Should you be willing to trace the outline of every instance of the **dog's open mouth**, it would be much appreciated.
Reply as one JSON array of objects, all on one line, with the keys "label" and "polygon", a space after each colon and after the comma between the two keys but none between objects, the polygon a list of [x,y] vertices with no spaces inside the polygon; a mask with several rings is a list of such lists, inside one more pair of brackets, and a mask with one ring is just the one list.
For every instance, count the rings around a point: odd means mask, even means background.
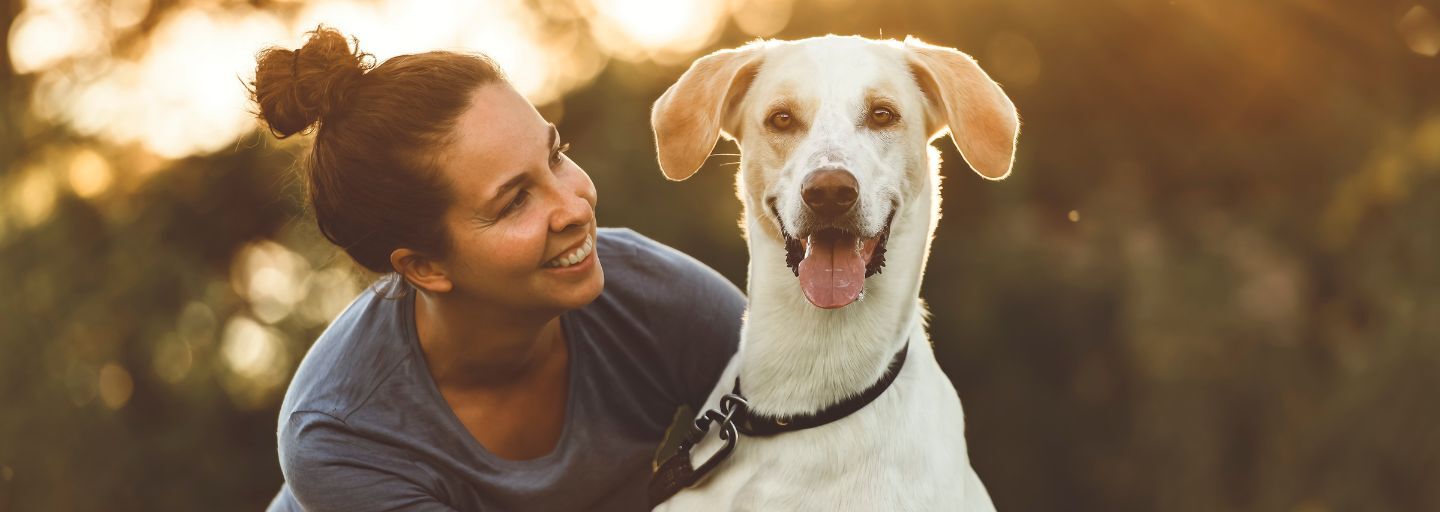
[{"label": "dog's open mouth", "polygon": [[797,238],[782,229],[787,251],[786,262],[798,278],[806,298],[815,306],[826,309],[842,308],[858,300],[863,294],[865,278],[880,272],[885,264],[886,245],[894,212],[892,211],[881,230],[874,237],[864,238],[847,230],[830,227],[820,229]]}]

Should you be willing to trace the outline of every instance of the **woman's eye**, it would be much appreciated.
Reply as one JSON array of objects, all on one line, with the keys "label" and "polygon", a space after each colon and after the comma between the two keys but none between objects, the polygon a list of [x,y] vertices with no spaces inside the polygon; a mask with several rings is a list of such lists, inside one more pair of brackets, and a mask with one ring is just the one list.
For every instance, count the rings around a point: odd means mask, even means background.
[{"label": "woman's eye", "polygon": [[871,127],[882,128],[894,124],[900,117],[887,107],[875,107],[871,112],[868,120]]},{"label": "woman's eye", "polygon": [[528,198],[528,191],[522,189],[516,193],[515,197],[510,201],[500,213],[499,217],[506,217],[514,211],[524,205],[524,204]]},{"label": "woman's eye", "polygon": [[561,164],[561,156],[570,149],[570,144],[567,142],[556,147],[552,152],[550,162],[552,167]]}]

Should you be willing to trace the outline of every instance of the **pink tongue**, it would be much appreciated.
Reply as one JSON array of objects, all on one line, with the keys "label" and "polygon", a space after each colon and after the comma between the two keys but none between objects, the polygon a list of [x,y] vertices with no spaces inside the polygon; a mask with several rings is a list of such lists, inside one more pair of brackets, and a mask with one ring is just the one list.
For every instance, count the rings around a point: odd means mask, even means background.
[{"label": "pink tongue", "polygon": [[865,276],[865,263],[856,250],[856,237],[848,236],[812,237],[805,257],[798,266],[800,283],[807,299],[815,306],[826,309],[831,309],[843,307],[857,300],[862,290]]}]

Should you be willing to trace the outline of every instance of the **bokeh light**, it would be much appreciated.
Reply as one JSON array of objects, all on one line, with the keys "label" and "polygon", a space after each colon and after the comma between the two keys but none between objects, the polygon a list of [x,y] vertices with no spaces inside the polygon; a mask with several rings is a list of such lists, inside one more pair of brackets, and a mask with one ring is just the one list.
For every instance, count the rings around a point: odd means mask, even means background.
[{"label": "bokeh light", "polygon": [[23,227],[32,227],[40,224],[48,219],[54,208],[58,188],[55,182],[55,177],[49,169],[35,165],[17,171],[12,177],[14,183],[10,188],[10,197],[8,203],[11,207],[11,212]]},{"label": "bokeh light", "polygon": [[121,409],[131,398],[134,388],[133,380],[129,372],[122,366],[111,361],[102,366],[99,373],[98,391],[103,404],[110,409]]},{"label": "bokeh light", "polygon": [[298,310],[299,314],[309,325],[325,325],[354,300],[361,288],[352,272],[340,267],[331,267],[310,275],[306,281],[307,288],[305,301],[300,304]]},{"label": "bokeh light", "polygon": [[232,282],[237,293],[248,300],[256,317],[267,324],[275,324],[291,314],[294,306],[302,299],[305,292],[305,278],[310,272],[309,264],[303,257],[280,244],[267,240],[255,243],[241,249],[234,261],[232,273]]},{"label": "bokeh light", "polygon": [[18,73],[31,73],[52,67],[68,59],[86,56],[102,50],[104,42],[100,36],[105,32],[98,14],[91,3],[81,1],[63,2],[31,2],[14,22],[9,34],[12,64]]},{"label": "bokeh light", "polygon": [[68,175],[70,185],[76,194],[84,198],[93,198],[105,192],[112,184],[114,179],[111,167],[104,157],[90,149],[81,149],[73,155],[70,163]]},{"label": "bokeh light", "polygon": [[[605,66],[609,56],[676,63],[714,41],[730,13],[745,32],[762,36],[776,33],[791,16],[791,0],[592,0],[564,8],[537,9],[522,0],[459,1],[449,0],[359,2],[348,0],[327,0],[303,3],[288,16],[242,6],[199,3],[166,10],[139,44],[125,38],[154,6],[146,0],[123,0],[101,5],[75,0],[60,1],[28,4],[10,29],[10,55],[16,73],[40,75],[32,97],[35,112],[50,121],[70,124],[81,134],[99,137],[113,144],[137,143],[154,154],[170,159],[219,151],[255,127],[247,96],[236,84],[253,76],[255,49],[268,44],[299,47],[302,32],[326,22],[360,39],[363,49],[382,60],[399,54],[438,49],[485,52],[503,67],[518,90],[535,103],[545,105],[593,79]],[[585,23],[575,21],[576,12],[588,13]]]},{"label": "bokeh light", "polygon": [[759,37],[770,37],[776,34],[788,24],[793,13],[793,0],[731,0],[734,21],[738,29],[749,35]]},{"label": "bokeh light", "polygon": [[246,408],[254,408],[265,404],[278,390],[288,372],[290,361],[290,352],[283,334],[241,314],[231,318],[224,327],[220,347],[220,354],[227,373],[222,382],[238,406]]},{"label": "bokeh light", "polygon": [[176,384],[182,381],[189,373],[194,364],[195,355],[191,345],[175,336],[166,336],[154,350],[152,364],[154,370],[157,376],[164,381],[171,384]]},{"label": "bokeh light", "polygon": [[1436,57],[1440,52],[1440,20],[1426,8],[1417,4],[1409,9],[1399,21],[1399,29],[1408,47],[1417,54],[1429,57]]},{"label": "bokeh light", "polygon": [[591,0],[594,10],[593,22],[597,28],[597,40],[617,56],[631,60],[654,59],[671,62],[693,53],[713,41],[724,20],[725,0]]}]

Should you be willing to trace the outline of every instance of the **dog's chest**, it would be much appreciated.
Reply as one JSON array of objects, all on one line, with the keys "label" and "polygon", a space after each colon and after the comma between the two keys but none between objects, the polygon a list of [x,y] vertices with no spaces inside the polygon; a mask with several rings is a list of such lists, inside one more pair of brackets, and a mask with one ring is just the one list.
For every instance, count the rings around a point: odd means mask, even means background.
[{"label": "dog's chest", "polygon": [[[656,510],[798,510],[835,511],[858,510],[973,510],[963,502],[971,492],[955,483],[973,477],[963,436],[957,432],[964,421],[957,396],[921,379],[901,382],[865,409],[829,425],[767,438],[740,437],[734,452],[699,486],[685,490]],[[713,436],[695,448],[697,463],[716,448]]]}]

